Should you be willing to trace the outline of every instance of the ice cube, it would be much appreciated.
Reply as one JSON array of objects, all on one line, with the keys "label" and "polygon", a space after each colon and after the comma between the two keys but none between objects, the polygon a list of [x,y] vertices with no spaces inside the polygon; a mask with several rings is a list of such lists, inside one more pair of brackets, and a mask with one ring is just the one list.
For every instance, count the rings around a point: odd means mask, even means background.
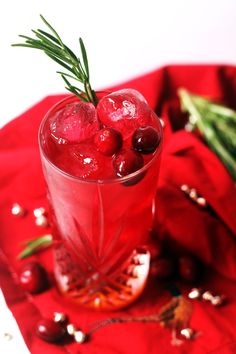
[{"label": "ice cube", "polygon": [[50,125],[51,134],[58,144],[79,143],[92,137],[99,129],[100,125],[99,123],[95,106],[91,103],[81,101],[69,104],[58,112],[53,118]]},{"label": "ice cube", "polygon": [[55,163],[59,168],[72,175],[86,179],[104,179],[113,177],[112,172],[113,174],[110,158],[104,156],[97,151],[92,141],[89,141],[78,144],[68,145],[61,146],[60,153],[57,157]]},{"label": "ice cube", "polygon": [[150,114],[151,110],[146,101],[144,97],[137,91],[133,89],[124,89],[112,93],[108,95],[103,97],[99,102],[97,108],[99,118],[104,125],[111,127],[121,132],[124,139],[128,138],[133,132],[138,127],[147,125],[150,119]]}]

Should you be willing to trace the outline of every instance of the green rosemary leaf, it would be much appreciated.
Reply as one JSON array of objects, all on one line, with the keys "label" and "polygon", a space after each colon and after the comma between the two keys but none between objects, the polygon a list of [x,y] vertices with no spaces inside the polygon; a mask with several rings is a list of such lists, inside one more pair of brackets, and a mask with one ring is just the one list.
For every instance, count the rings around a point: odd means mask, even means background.
[{"label": "green rosemary leaf", "polygon": [[19,259],[24,259],[30,256],[34,253],[31,248],[27,247],[29,248],[27,248],[20,253],[17,257]]},{"label": "green rosemary leaf", "polygon": [[21,251],[17,258],[22,259],[26,258],[26,257],[30,256],[35,253],[52,245],[53,241],[52,235],[51,234],[47,234],[33,239],[27,240],[24,242],[27,246],[23,249],[22,253]]},{"label": "green rosemary leaf", "polygon": [[43,43],[39,42],[41,41],[31,39],[27,39],[25,43],[13,44],[11,45],[14,46],[20,46],[24,47],[26,46],[31,48],[43,50],[43,51],[48,48],[49,48],[49,50],[51,50],[50,47],[48,47]]},{"label": "green rosemary leaf", "polygon": [[24,249],[17,257],[19,259],[23,259],[28,257],[34,254],[39,252],[40,251],[45,249],[50,246],[51,246],[52,242],[47,241],[46,240],[44,244],[40,246],[34,247],[29,246]]},{"label": "green rosemary leaf", "polygon": [[[52,47],[60,50],[61,54],[68,57],[68,54],[75,63],[77,61],[77,57],[76,56],[71,49],[64,44],[63,47],[63,49],[57,45],[51,42],[55,42],[55,43],[60,45],[60,43],[57,38],[56,38],[50,34],[42,30],[38,29],[37,31],[32,31],[37,35],[35,36],[40,37],[43,42],[46,42],[52,46]],[[50,40],[47,39],[49,38]]]},{"label": "green rosemary leaf", "polygon": [[44,15],[40,15],[41,18],[46,25],[54,34],[61,45],[63,48],[64,46],[64,45],[60,37],[53,27],[51,26],[43,16]]},{"label": "green rosemary leaf", "polygon": [[71,58],[72,60],[75,64],[76,65],[77,65],[78,59],[71,49],[65,45],[64,46],[64,47],[66,51]]},{"label": "green rosemary leaf", "polygon": [[40,49],[44,51],[50,52],[53,56],[60,58],[69,64],[71,64],[71,61],[67,58],[69,57],[65,56],[63,52],[60,48],[50,44],[50,42],[39,41],[33,40],[32,41],[28,40],[25,42],[32,45],[32,47]]},{"label": "green rosemary leaf", "polygon": [[25,38],[23,39],[30,40],[31,42],[32,38],[31,37],[23,35],[19,35],[20,38]]},{"label": "green rosemary leaf", "polygon": [[88,60],[86,51],[85,47],[81,38],[79,40],[81,53],[83,61],[83,66],[80,60],[70,48],[64,44],[61,38],[57,32],[41,14],[40,17],[44,23],[49,29],[52,32],[50,33],[40,29],[32,31],[36,38],[32,38],[24,35],[20,35],[20,37],[25,39],[25,43],[14,44],[11,46],[18,46],[36,49],[39,49],[45,53],[49,57],[69,72],[69,73],[62,72],[58,71],[61,76],[65,82],[65,77],[75,80],[83,84],[84,88],[84,91],[66,81],[67,89],[85,101],[92,102],[95,106],[97,103],[97,98],[94,90],[92,90],[89,80],[89,71]]},{"label": "green rosemary leaf", "polygon": [[46,37],[50,39],[57,44],[61,44],[60,43],[57,38],[50,34],[40,29],[38,29],[37,32],[40,33]]},{"label": "green rosemary leaf", "polygon": [[84,87],[86,95],[87,96],[89,97],[90,93],[89,94],[89,89],[85,83],[84,86]]},{"label": "green rosemary leaf", "polygon": [[45,243],[46,242],[52,242],[53,238],[51,234],[47,234],[42,236],[41,236],[33,238],[33,239],[26,240],[23,242],[27,245],[29,245],[33,247],[36,247]]},{"label": "green rosemary leaf", "polygon": [[236,122],[236,112],[233,110],[220,104],[214,102],[209,100],[210,99],[203,98],[199,96],[193,95],[192,97],[195,102],[195,104],[200,105],[207,110],[208,113],[212,113],[213,116],[217,115],[222,119],[224,119]]},{"label": "green rosemary leaf", "polygon": [[57,71],[57,73],[65,76],[80,82],[82,82],[82,79],[79,79],[78,75],[77,77],[76,77],[67,73],[61,71]]},{"label": "green rosemary leaf", "polygon": [[67,85],[67,86],[72,87],[72,85],[70,83],[63,74],[61,75],[63,79]]},{"label": "green rosemary leaf", "polygon": [[93,98],[92,102],[94,102],[95,106],[97,105],[98,101],[98,99],[96,93],[93,89],[91,89],[91,93]]},{"label": "green rosemary leaf", "polygon": [[80,80],[83,84],[85,79],[82,72],[77,68],[73,66],[72,69],[73,74],[80,79]]},{"label": "green rosemary leaf", "polygon": [[234,146],[233,146],[236,134],[236,128],[235,123],[232,127],[235,112],[223,106],[217,105],[208,100],[198,96],[189,94],[186,90],[182,89],[178,91],[181,102],[182,109],[190,114],[191,119],[190,123],[199,129],[208,145],[217,155],[233,178],[236,181],[236,156]]},{"label": "green rosemary leaf", "polygon": [[222,143],[229,151],[236,162],[236,122],[234,125],[229,123],[227,125],[227,121],[223,120],[216,120],[218,121],[214,122],[214,126],[215,130],[218,135],[219,138]]},{"label": "green rosemary leaf", "polygon": [[73,52],[64,44],[59,35],[56,31],[46,20],[41,14],[40,16],[41,18],[44,22],[54,34],[56,36],[56,40],[57,39],[64,50],[66,52],[71,56],[71,58],[75,60],[76,62],[77,60],[77,58]]},{"label": "green rosemary leaf", "polygon": [[24,47],[38,49],[42,49],[36,46],[32,46],[31,44],[23,43],[18,43],[10,45],[13,47]]},{"label": "green rosemary leaf", "polygon": [[88,80],[89,78],[89,69],[87,55],[86,51],[82,38],[79,38],[79,41],[82,55],[83,59],[83,61],[86,73],[87,75]]},{"label": "green rosemary leaf", "polygon": [[82,100],[86,102],[88,102],[88,99],[82,95],[83,91],[82,91],[76,87],[72,85],[71,84],[66,78],[63,74],[61,75],[67,86],[65,88],[70,91],[76,95]]},{"label": "green rosemary leaf", "polygon": [[[32,30],[32,31],[36,36],[38,38],[42,41],[40,42],[43,43],[51,48],[52,48],[56,51],[62,54],[63,54],[63,51],[60,46],[57,45],[46,37],[37,31]],[[33,38],[32,40],[34,41]]]},{"label": "green rosemary leaf", "polygon": [[62,61],[53,55],[47,50],[43,51],[52,59],[60,65],[67,69],[69,71],[73,72],[71,68],[72,67],[70,67]]}]

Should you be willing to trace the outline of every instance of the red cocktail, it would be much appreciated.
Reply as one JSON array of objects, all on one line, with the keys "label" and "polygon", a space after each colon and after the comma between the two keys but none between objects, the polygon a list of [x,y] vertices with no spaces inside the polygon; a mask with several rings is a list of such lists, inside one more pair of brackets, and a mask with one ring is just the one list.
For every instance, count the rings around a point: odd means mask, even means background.
[{"label": "red cocktail", "polygon": [[[51,210],[53,234],[55,241],[55,275],[58,287],[65,296],[80,304],[93,308],[108,309],[115,309],[123,307],[135,300],[145,285],[148,275],[150,256],[148,250],[140,247],[147,242],[154,214],[154,204],[160,161],[160,155],[162,144],[162,127],[159,119],[148,105],[144,97],[136,90],[126,89],[103,95],[96,94],[90,83],[90,74],[87,55],[83,41],[79,39],[81,56],[77,55],[66,45],[53,27],[42,16],[40,17],[51,33],[39,29],[33,31],[35,38],[21,36],[26,42],[14,45],[41,50],[63,68],[59,73],[62,77],[66,87],[73,95],[55,105],[47,114],[41,125],[39,133],[39,142],[43,168],[47,184]],[[82,84],[83,88],[77,87],[78,83]]]},{"label": "red cocktail", "polygon": [[123,307],[135,300],[145,286],[149,267],[149,253],[140,247],[147,242],[152,223],[154,199],[158,177],[162,139],[162,128],[159,119],[149,107],[144,99],[136,90],[122,90],[103,97],[96,107],[90,103],[84,103],[75,96],[71,96],[60,102],[49,111],[41,125],[39,137],[41,155],[44,173],[47,184],[52,216],[53,235],[55,239],[55,276],[59,289],[65,296],[82,305],[104,309],[114,309]]}]

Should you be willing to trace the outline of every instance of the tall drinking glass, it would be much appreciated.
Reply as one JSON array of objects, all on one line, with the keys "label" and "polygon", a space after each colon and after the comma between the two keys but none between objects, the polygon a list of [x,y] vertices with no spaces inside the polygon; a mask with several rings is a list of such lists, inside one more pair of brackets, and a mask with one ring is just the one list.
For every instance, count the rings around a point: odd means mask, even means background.
[{"label": "tall drinking glass", "polygon": [[50,151],[50,120],[60,110],[68,104],[74,102],[79,99],[71,95],[57,104],[47,113],[40,127],[39,136],[40,151],[45,179],[47,184],[54,244],[54,273],[58,288],[63,295],[81,305],[98,309],[111,310],[124,307],[134,301],[143,290],[148,276],[150,255],[142,246],[147,242],[154,216],[153,203],[156,191],[159,170],[162,141],[162,128],[157,117],[157,127],[161,136],[161,143],[149,162],[139,170],[122,178],[91,180],[77,177],[62,170],[55,164],[52,157],[57,151]]}]

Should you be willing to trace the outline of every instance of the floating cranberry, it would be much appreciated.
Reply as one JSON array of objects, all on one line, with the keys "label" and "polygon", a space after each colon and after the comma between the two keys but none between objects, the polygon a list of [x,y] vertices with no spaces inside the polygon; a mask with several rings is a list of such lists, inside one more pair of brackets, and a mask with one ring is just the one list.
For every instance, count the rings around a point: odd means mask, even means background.
[{"label": "floating cranberry", "polygon": [[116,173],[118,177],[123,177],[135,172],[136,171],[143,167],[144,163],[144,161],[142,155],[141,155],[136,152],[132,150],[126,150],[122,149],[118,154],[114,156],[113,162],[113,166]]},{"label": "floating cranberry", "polygon": [[174,275],[175,271],[175,269],[174,262],[172,258],[167,256],[161,256],[154,260],[151,264],[151,274],[155,276],[157,278],[161,280],[169,279],[170,278]]},{"label": "floating cranberry", "polygon": [[37,323],[36,328],[36,333],[38,337],[47,342],[55,343],[60,341],[65,337],[66,333],[66,327],[61,324],[50,319],[42,319]]},{"label": "floating cranberry", "polygon": [[198,261],[194,258],[190,256],[186,255],[182,256],[181,256],[178,261],[178,266],[179,276],[184,280],[189,282],[193,282],[197,280],[199,276],[199,269],[200,265]]},{"label": "floating cranberry", "polygon": [[160,142],[161,139],[160,135],[156,129],[151,126],[147,126],[145,127],[141,127],[136,129],[132,137],[132,143],[133,147],[135,150],[144,154],[148,154],[154,152],[158,146]]},{"label": "floating cranberry", "polygon": [[20,278],[19,278],[21,286],[27,291],[33,294],[39,293],[46,289],[48,286],[48,279],[46,271],[40,263],[33,261],[32,262],[25,264],[22,269],[20,273]]},{"label": "floating cranberry", "polygon": [[95,136],[95,144],[98,151],[103,154],[107,156],[111,156],[114,154],[119,151],[122,146],[122,137],[121,133],[114,129],[106,127],[98,131],[96,135]]}]

